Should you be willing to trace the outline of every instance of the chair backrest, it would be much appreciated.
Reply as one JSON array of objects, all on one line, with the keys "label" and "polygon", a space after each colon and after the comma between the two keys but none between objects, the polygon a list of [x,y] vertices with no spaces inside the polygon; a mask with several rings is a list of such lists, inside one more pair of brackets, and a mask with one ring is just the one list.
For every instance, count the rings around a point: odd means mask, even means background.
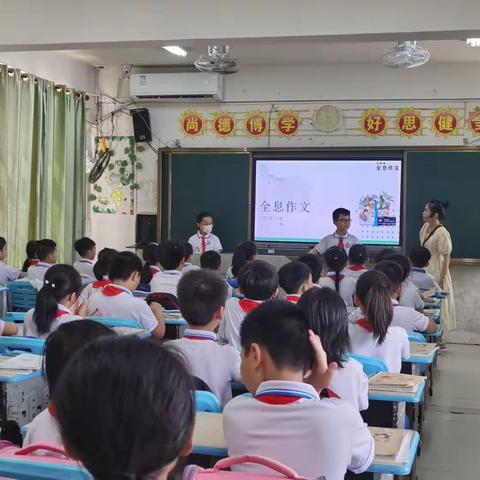
[{"label": "chair backrest", "polygon": [[146,298],[147,305],[149,305],[153,302],[159,303],[164,309],[169,310],[178,310],[179,308],[177,298],[173,295],[168,293],[160,292],[155,292],[149,294]]},{"label": "chair backrest", "polygon": [[12,308],[17,310],[26,311],[30,309],[35,307],[38,291],[27,281],[18,280],[6,283],[10,293],[10,300]]},{"label": "chair backrest", "polygon": [[120,318],[112,317],[103,317],[93,316],[87,318],[98,322],[110,327],[127,327],[134,328],[143,329],[140,323],[135,320],[131,319]]},{"label": "chair backrest", "polygon": [[193,376],[194,386],[195,391],[202,391],[211,392],[211,390],[209,386],[201,379],[199,377]]},{"label": "chair backrest", "polygon": [[408,338],[410,342],[418,342],[425,343],[426,341],[426,340],[423,334],[419,332],[412,332],[408,333]]},{"label": "chair backrest", "polygon": [[19,352],[24,353],[26,352],[39,355],[42,355],[44,351],[45,339],[34,338],[30,337],[14,336],[0,336],[0,354],[18,353]]},{"label": "chair backrest", "polygon": [[382,372],[388,372],[388,367],[382,359],[360,355],[350,354],[347,356],[356,360],[362,364],[363,370],[367,376],[371,376],[377,373]]},{"label": "chair backrest", "polygon": [[195,390],[195,396],[196,412],[204,412],[221,413],[221,408],[220,403],[216,396],[212,393],[207,391],[199,391]]},{"label": "chair backrest", "polygon": [[3,319],[3,320],[17,323],[23,323],[25,318],[26,312],[15,312],[10,311],[8,312],[7,312]]}]

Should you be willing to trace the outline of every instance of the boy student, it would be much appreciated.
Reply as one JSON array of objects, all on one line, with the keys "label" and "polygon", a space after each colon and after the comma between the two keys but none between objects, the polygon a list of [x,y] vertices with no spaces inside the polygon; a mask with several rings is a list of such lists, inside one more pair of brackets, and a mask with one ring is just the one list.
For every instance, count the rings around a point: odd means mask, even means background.
[{"label": "boy student", "polygon": [[305,264],[310,268],[312,276],[312,281],[314,285],[318,284],[319,280],[322,275],[323,269],[322,259],[316,254],[309,253],[301,256],[296,260]]},{"label": "boy student", "polygon": [[75,241],[74,246],[75,250],[81,258],[72,265],[79,273],[82,279],[83,284],[95,281],[96,279],[93,271],[94,261],[96,254],[96,245],[94,241],[87,237],[83,237]]},{"label": "boy student", "polygon": [[304,293],[313,287],[312,276],[311,270],[304,262],[294,261],[284,265],[279,269],[278,274],[280,287],[286,292],[286,300],[296,304],[302,295]]},{"label": "boy student", "polygon": [[434,333],[437,329],[435,322],[413,308],[399,305],[398,299],[402,293],[402,286],[403,270],[397,263],[390,260],[385,260],[375,265],[374,270],[384,273],[390,282],[390,295],[392,299],[393,309],[393,316],[391,326],[399,326],[405,329],[409,333],[415,331],[430,333]]},{"label": "boy student", "polygon": [[336,231],[332,234],[328,235],[321,240],[310,252],[322,255],[327,249],[337,245],[341,249],[345,250],[348,255],[349,250],[353,245],[358,243],[358,238],[348,232],[351,223],[350,212],[348,209],[342,208],[336,208],[332,214],[333,222],[336,227]]},{"label": "boy student", "polygon": [[218,237],[212,233],[213,227],[213,218],[211,214],[207,212],[202,212],[197,215],[196,225],[197,227],[197,233],[191,236],[188,241],[192,245],[194,253],[205,253],[206,251],[213,250],[221,252],[223,248]]},{"label": "boy student", "polygon": [[366,265],[368,261],[368,254],[365,246],[361,244],[354,244],[350,249],[348,255],[348,265],[344,271],[345,275],[351,277],[358,279],[362,274],[368,270]]},{"label": "boy student", "polygon": [[47,270],[57,262],[57,254],[56,243],[50,239],[43,239],[36,242],[37,254],[39,260],[37,264],[29,267],[27,271],[27,279],[30,281],[38,281],[43,283],[44,277]]},{"label": "boy student", "polygon": [[255,260],[244,265],[238,275],[240,293],[246,297],[241,299],[234,297],[227,301],[223,318],[220,324],[219,331],[219,339],[224,342],[228,343],[238,350],[240,349],[240,328],[245,316],[266,300],[277,297],[278,293],[278,275],[276,271],[269,263],[259,260]]},{"label": "boy student", "polygon": [[[221,257],[219,253],[212,250],[208,251],[201,255],[200,260],[201,268],[203,269],[210,270],[215,272],[220,273],[221,263]],[[234,290],[232,286],[227,282],[225,282],[227,286],[227,299],[229,299],[233,296]]]},{"label": "boy student", "polygon": [[[304,383],[304,375],[310,369],[331,372],[335,372],[335,363],[326,370],[326,360],[320,357],[325,354],[318,339],[309,333],[306,316],[297,306],[285,301],[269,301],[248,314],[241,327],[241,371],[243,382],[253,396],[239,396],[228,402],[223,413],[223,427],[229,455],[255,454],[271,458],[291,467],[302,477],[335,480],[343,479],[347,469],[355,473],[363,473],[374,459],[374,440],[356,408],[347,401],[334,398],[320,398],[319,391],[329,385],[329,379],[320,382]],[[249,464],[236,468],[242,471],[264,472],[263,468]],[[314,351],[312,337],[318,342]]]},{"label": "boy student", "polygon": [[183,276],[178,285],[178,302],[183,318],[189,323],[182,339],[170,341],[168,345],[180,351],[186,359],[191,375],[204,381],[224,406],[232,397],[231,388],[231,381],[241,381],[240,372],[240,355],[232,346],[217,344],[217,337],[214,332],[220,323],[223,315],[227,294],[227,286],[224,280],[215,272],[206,270],[198,270],[189,272]]},{"label": "boy student", "polygon": [[432,275],[424,270],[428,265],[431,258],[431,253],[426,247],[416,247],[410,252],[411,272],[410,279],[418,289],[425,290],[430,290],[434,287],[438,294],[441,290],[439,286]]},{"label": "boy student", "polygon": [[181,273],[185,273],[191,270],[195,270],[201,268],[196,265],[191,264],[193,257],[193,249],[192,245],[188,242],[183,243],[184,249],[184,256],[185,254],[184,262],[184,266]]},{"label": "boy student", "polygon": [[411,270],[410,260],[405,255],[399,254],[395,254],[386,258],[386,260],[394,261],[396,263],[403,269],[402,286],[402,293],[398,300],[400,305],[410,307],[420,311],[422,311],[425,305],[423,300],[420,296],[417,288],[410,278]]},{"label": "boy student", "polygon": [[0,285],[6,285],[8,281],[13,281],[18,279],[24,277],[24,273],[19,271],[13,267],[7,265],[2,262],[6,259],[7,251],[7,243],[4,237],[0,237]]},{"label": "boy student", "polygon": [[174,240],[162,242],[158,247],[158,255],[159,261],[164,270],[154,274],[150,282],[151,292],[159,292],[171,294],[176,297],[177,295],[177,286],[181,278],[185,260],[185,253],[183,244]]},{"label": "boy student", "polygon": [[165,325],[163,320],[162,307],[157,303],[153,302],[150,306],[142,299],[133,296],[133,292],[137,289],[142,269],[142,263],[139,257],[131,252],[126,251],[116,254],[111,260],[109,266],[109,278],[111,283],[104,286],[99,293],[90,297],[87,304],[87,311],[89,316],[113,317],[137,320],[144,329],[151,333],[153,337],[162,338],[165,332]]}]

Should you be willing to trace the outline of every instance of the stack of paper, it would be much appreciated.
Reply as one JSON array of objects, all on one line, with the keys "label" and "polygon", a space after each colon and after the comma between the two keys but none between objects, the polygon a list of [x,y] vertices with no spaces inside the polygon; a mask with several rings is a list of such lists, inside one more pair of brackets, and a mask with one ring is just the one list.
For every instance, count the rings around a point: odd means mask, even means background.
[{"label": "stack of paper", "polygon": [[387,372],[380,372],[369,379],[369,392],[374,393],[374,392],[381,393],[389,392],[390,393],[414,393],[418,391],[419,385],[423,383],[425,379],[425,377],[420,376]]},{"label": "stack of paper", "polygon": [[414,342],[410,342],[410,348],[411,356],[416,357],[423,357],[427,358],[431,357],[433,353],[439,349],[439,348],[436,344],[430,343]]},{"label": "stack of paper", "polygon": [[434,297],[436,294],[436,290],[437,289],[433,288],[432,289],[421,292],[421,295],[423,299],[426,299],[430,297]]},{"label": "stack of paper", "polygon": [[375,458],[374,462],[377,464],[392,464],[407,463],[410,449],[410,444],[413,438],[413,431],[407,430],[376,427],[369,427],[369,430],[373,437],[375,442]]},{"label": "stack of paper", "polygon": [[163,313],[163,317],[167,319],[182,319],[182,316],[179,310],[164,310]]},{"label": "stack of paper", "polygon": [[132,335],[143,336],[147,333],[146,330],[138,328],[130,327],[113,327],[113,330],[120,336]]},{"label": "stack of paper", "polygon": [[29,353],[23,353],[16,356],[10,357],[0,363],[0,370],[4,370],[27,371],[33,371],[38,370],[42,368],[42,356]]},{"label": "stack of paper", "polygon": [[423,314],[430,317],[434,318],[439,316],[440,314],[440,309],[432,309],[428,308],[423,310]]},{"label": "stack of paper", "polygon": [[435,306],[439,306],[440,304],[440,299],[435,297],[431,297],[429,298],[425,298],[424,301],[425,306],[429,306],[430,307]]}]

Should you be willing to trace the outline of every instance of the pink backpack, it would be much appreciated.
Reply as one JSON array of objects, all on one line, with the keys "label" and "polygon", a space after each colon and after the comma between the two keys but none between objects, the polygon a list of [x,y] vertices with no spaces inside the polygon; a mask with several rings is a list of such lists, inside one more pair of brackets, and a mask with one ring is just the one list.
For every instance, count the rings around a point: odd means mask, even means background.
[{"label": "pink backpack", "polygon": [[[239,480],[243,479],[254,480],[272,480],[272,478],[278,478],[280,473],[285,478],[289,480],[306,480],[302,477],[298,476],[296,472],[283,464],[266,457],[254,455],[243,455],[225,458],[219,461],[215,464],[213,468],[205,469],[195,465],[190,465],[186,466],[183,476],[183,480]],[[236,472],[226,471],[227,468],[245,463],[260,465],[269,468],[273,471],[272,474]]]}]

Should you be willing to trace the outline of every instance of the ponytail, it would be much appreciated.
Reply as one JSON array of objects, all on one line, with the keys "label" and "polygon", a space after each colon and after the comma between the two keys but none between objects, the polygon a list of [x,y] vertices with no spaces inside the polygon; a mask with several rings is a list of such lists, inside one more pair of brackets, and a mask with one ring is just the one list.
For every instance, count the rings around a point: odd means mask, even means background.
[{"label": "ponytail", "polygon": [[363,308],[366,319],[373,326],[373,335],[377,340],[377,345],[381,345],[384,341],[393,317],[393,308],[390,293],[390,283],[387,276],[383,273],[376,270],[365,272],[365,273],[358,278],[356,289],[356,294]]},{"label": "ponytail", "polygon": [[335,289],[337,293],[339,292],[341,279],[340,276],[341,271],[345,268],[348,260],[348,257],[345,251],[336,246],[327,249],[324,255],[325,259],[328,269],[329,269],[335,272],[335,279],[334,277],[335,285]]},{"label": "ponytail", "polygon": [[149,284],[153,276],[151,271],[151,267],[156,265],[159,261],[158,248],[158,244],[153,242],[145,246],[143,249],[142,255],[145,262],[142,268],[140,275],[140,283],[145,284]]},{"label": "ponytail", "polygon": [[249,241],[245,241],[238,245],[235,250],[233,254],[232,261],[232,274],[235,279],[244,265],[248,262],[254,260],[257,252],[256,245],[254,242]]},{"label": "ponytail", "polygon": [[37,328],[38,333],[42,335],[49,333],[57,311],[59,302],[70,294],[74,293],[79,294],[82,288],[82,284],[80,275],[72,266],[60,264],[49,268],[45,274],[44,285],[37,295],[36,304],[33,316],[33,320]]},{"label": "ponytail", "polygon": [[98,255],[98,259],[93,268],[94,274],[97,280],[103,280],[105,276],[108,276],[110,262],[113,257],[118,251],[114,249],[109,248],[105,248],[100,251]]}]

